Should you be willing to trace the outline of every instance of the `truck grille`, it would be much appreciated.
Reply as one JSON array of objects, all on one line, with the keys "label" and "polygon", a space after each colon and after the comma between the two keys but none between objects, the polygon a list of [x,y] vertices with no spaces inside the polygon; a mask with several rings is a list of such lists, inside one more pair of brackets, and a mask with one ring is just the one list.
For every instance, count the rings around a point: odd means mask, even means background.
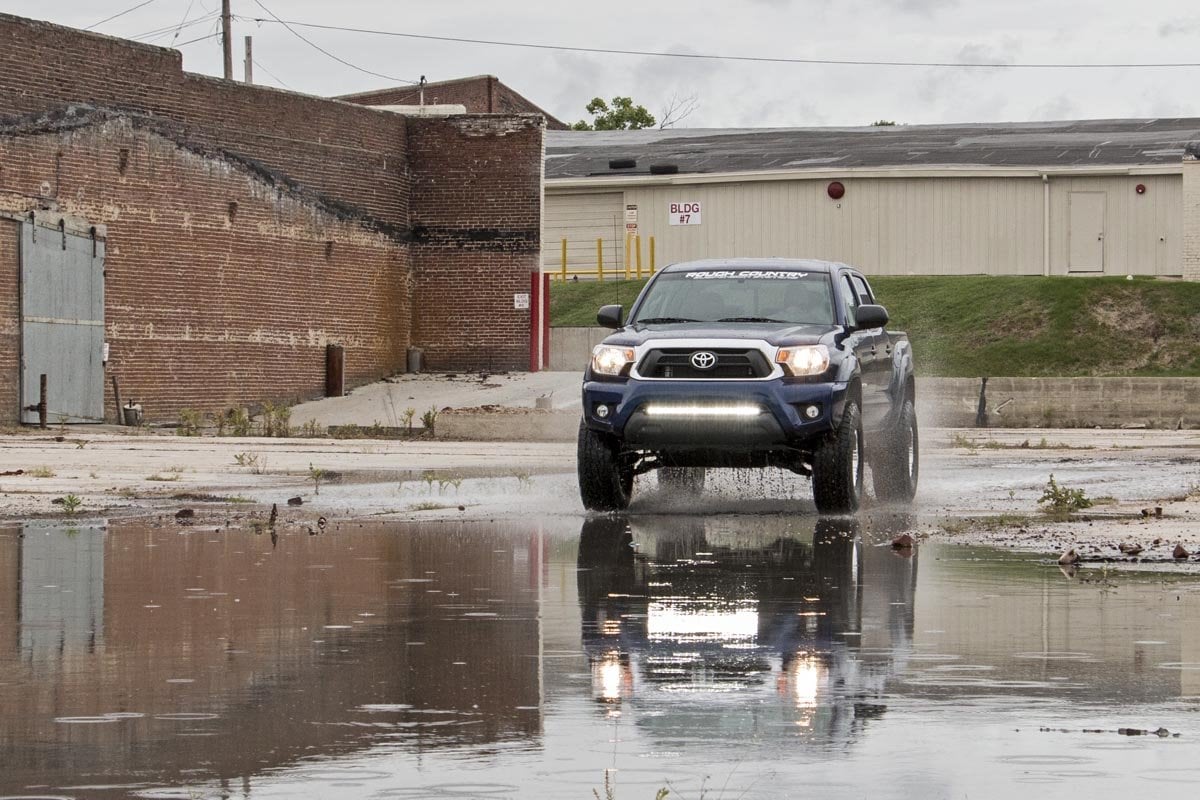
[{"label": "truck grille", "polygon": [[[767,377],[772,371],[771,365],[761,351],[752,348],[744,349],[714,348],[664,348],[649,350],[638,366],[638,372],[642,377],[664,379],[746,379]],[[716,357],[714,366],[707,369],[699,369],[692,364],[692,356],[697,353],[710,353]]]}]

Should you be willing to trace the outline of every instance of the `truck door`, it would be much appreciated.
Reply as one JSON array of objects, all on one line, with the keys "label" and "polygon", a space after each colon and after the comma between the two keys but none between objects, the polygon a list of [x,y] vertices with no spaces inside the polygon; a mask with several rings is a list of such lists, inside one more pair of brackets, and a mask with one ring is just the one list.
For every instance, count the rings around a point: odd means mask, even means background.
[{"label": "truck door", "polygon": [[[853,352],[860,365],[862,388],[862,406],[861,411],[864,429],[871,429],[875,427],[873,420],[877,413],[878,400],[874,397],[876,386],[872,372],[878,350],[876,338],[876,331],[855,329],[845,340],[845,346]],[[848,324],[855,325],[857,309],[861,303],[858,292],[853,284],[849,273],[842,273],[839,279],[839,291],[844,307],[844,311]]]},{"label": "truck door", "polygon": [[[878,430],[884,426],[889,408],[887,390],[889,385],[891,365],[890,341],[882,328],[856,330],[852,336],[855,342],[854,349],[861,366],[863,391],[862,417],[865,430]],[[843,291],[856,312],[858,306],[873,303],[874,299],[864,280],[856,275],[846,272],[843,276]]]}]

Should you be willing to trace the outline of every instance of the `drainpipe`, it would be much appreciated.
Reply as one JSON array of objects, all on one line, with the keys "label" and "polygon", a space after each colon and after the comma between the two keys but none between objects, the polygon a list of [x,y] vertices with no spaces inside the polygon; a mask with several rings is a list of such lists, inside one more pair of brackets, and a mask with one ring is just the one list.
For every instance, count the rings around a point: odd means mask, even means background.
[{"label": "drainpipe", "polygon": [[1043,184],[1043,276],[1050,276],[1050,186],[1049,175],[1042,172],[1041,177]]}]

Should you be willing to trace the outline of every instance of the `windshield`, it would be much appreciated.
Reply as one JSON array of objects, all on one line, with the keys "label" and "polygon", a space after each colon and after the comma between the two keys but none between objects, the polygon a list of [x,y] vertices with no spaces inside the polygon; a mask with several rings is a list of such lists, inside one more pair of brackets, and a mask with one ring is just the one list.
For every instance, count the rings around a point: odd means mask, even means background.
[{"label": "windshield", "polygon": [[795,324],[833,325],[835,320],[829,276],[822,272],[743,270],[665,272],[654,281],[630,324],[645,324],[687,322],[773,322]]}]

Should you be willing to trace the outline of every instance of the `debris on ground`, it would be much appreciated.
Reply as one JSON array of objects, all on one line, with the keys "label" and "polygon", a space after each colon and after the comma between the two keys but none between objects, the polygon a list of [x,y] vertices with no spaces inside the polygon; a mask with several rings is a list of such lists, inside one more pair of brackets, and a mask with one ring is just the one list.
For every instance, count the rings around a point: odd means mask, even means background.
[{"label": "debris on ground", "polygon": [[913,537],[907,533],[903,533],[891,539],[891,547],[894,549],[911,549],[914,547],[915,541]]},{"label": "debris on ground", "polygon": [[1066,550],[1059,558],[1057,563],[1061,566],[1069,566],[1078,564],[1081,560],[1079,553],[1073,548]]}]

